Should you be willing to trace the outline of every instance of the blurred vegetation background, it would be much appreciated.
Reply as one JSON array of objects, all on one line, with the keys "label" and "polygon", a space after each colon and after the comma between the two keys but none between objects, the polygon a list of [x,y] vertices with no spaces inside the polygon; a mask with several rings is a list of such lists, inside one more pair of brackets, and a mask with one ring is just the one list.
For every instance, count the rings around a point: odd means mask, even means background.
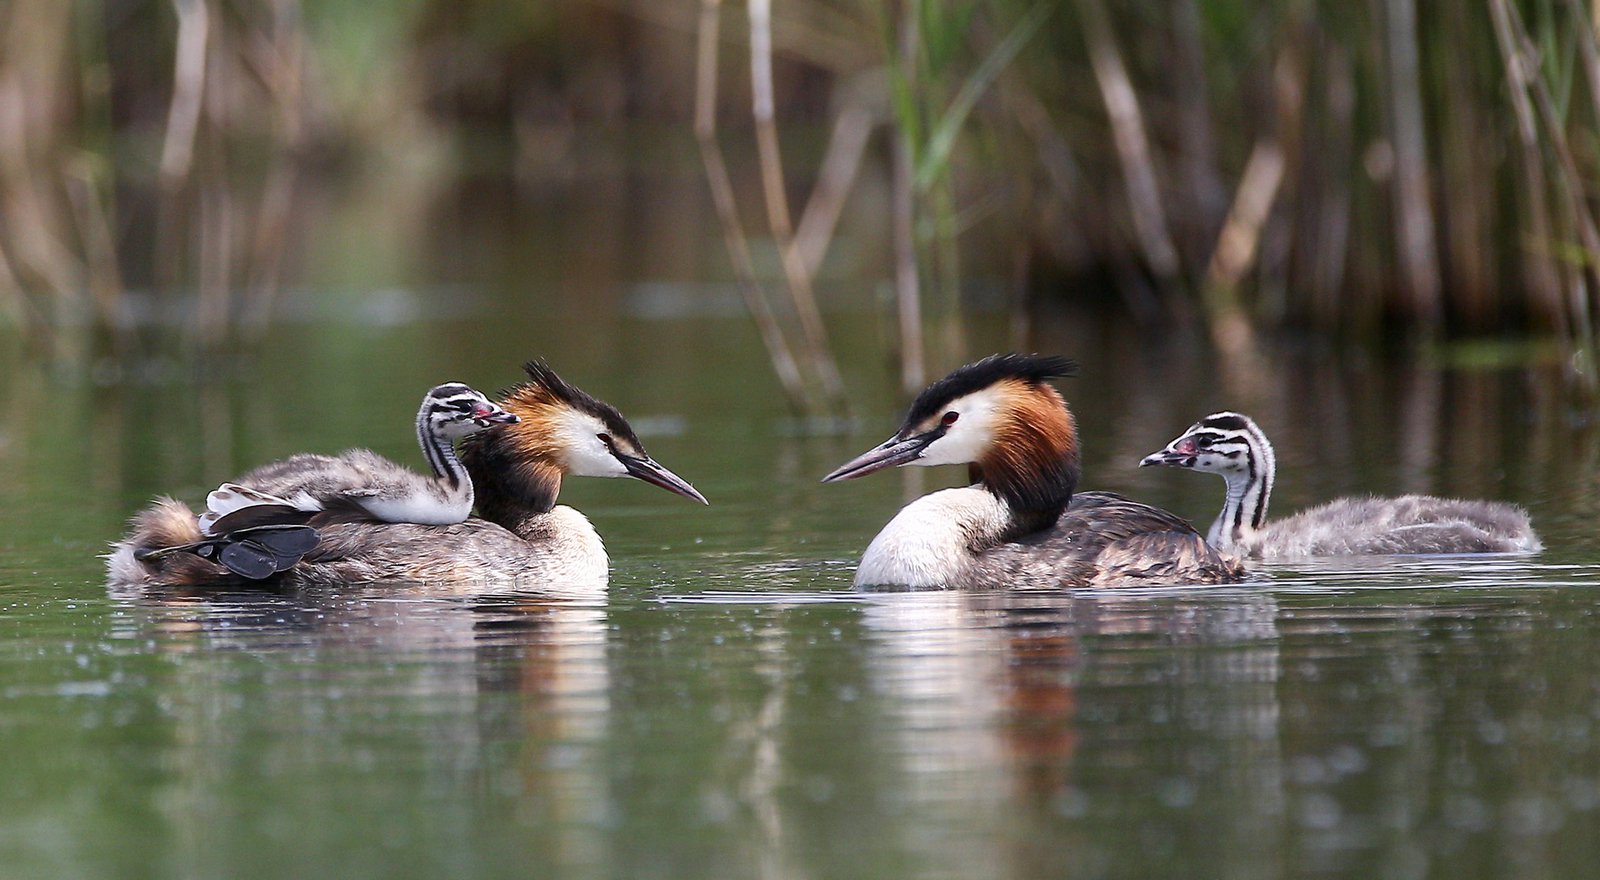
[{"label": "blurred vegetation background", "polygon": [[[1224,353],[1247,354],[1269,332],[1386,342],[1486,336],[1531,340],[1563,357],[1576,387],[1594,389],[1600,247],[1594,186],[1600,163],[1600,0],[1281,0],[937,0],[720,3],[712,0],[10,0],[0,6],[0,315],[28,351],[63,358],[134,352],[154,345],[233,346],[272,322],[285,286],[329,282],[304,273],[317,205],[355,189],[385,194],[366,218],[434,254],[432,281],[447,283],[475,246],[437,206],[482,197],[535,213],[551,187],[579,187],[598,200],[656,200],[670,248],[688,248],[683,280],[736,283],[795,405],[822,408],[842,395],[821,314],[830,295],[864,298],[893,326],[907,387],[962,348],[961,314],[979,300],[1009,310],[1022,340],[1032,312],[1060,301],[1119,311],[1156,332],[1203,334]],[[664,198],[658,189],[590,184],[645,170],[696,182]]]}]

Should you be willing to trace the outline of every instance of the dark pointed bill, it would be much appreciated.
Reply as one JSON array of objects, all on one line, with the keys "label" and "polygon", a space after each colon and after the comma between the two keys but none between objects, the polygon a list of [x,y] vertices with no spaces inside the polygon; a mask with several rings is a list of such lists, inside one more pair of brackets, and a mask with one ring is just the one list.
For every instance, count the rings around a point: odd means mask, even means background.
[{"label": "dark pointed bill", "polygon": [[690,484],[650,458],[637,458],[618,454],[617,458],[621,461],[629,475],[668,491],[703,504],[710,504],[703,495]]},{"label": "dark pointed bill", "polygon": [[923,449],[937,437],[936,433],[931,432],[901,440],[897,435],[846,463],[822,478],[823,483],[837,482],[857,478],[890,467],[908,463],[920,457]]}]

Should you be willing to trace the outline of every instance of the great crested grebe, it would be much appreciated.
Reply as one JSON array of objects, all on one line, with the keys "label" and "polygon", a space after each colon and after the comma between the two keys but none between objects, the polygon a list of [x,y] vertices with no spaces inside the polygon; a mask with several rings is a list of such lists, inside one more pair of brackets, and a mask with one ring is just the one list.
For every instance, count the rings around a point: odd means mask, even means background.
[{"label": "great crested grebe", "polygon": [[[651,459],[620,412],[571,385],[542,363],[527,363],[528,380],[505,391],[496,408],[506,413],[508,425],[469,435],[462,441],[459,464],[475,489],[480,516],[446,524],[382,521],[357,497],[296,518],[287,512],[311,486],[337,486],[350,475],[347,456],[298,455],[252,472],[234,481],[235,490],[273,498],[241,509],[265,511],[257,521],[230,522],[231,510],[215,519],[234,540],[249,539],[275,560],[267,577],[292,586],[387,581],[507,585],[585,591],[605,588],[609,562],[599,535],[582,513],[555,503],[563,476],[633,477],[704,504],[705,498],[686,482]],[[114,586],[198,586],[234,583],[253,576],[228,567],[215,547],[203,555],[192,551],[218,539],[201,531],[200,519],[183,503],[164,497],[134,518],[128,535],[109,554],[109,573]],[[377,506],[379,513],[415,509],[414,505]],[[312,529],[315,537],[310,547],[299,548]],[[453,454],[438,461],[455,462]]]},{"label": "great crested grebe", "polygon": [[1107,492],[1074,493],[1081,473],[1076,424],[1061,395],[1045,382],[1075,373],[1075,363],[1060,357],[1010,354],[991,356],[958,369],[925,389],[915,400],[896,435],[825,476],[823,482],[847,481],[894,465],[968,464],[972,485],[933,492],[905,506],[870,543],[856,571],[856,586],[903,586],[915,588],[1014,587],[1036,588],[1233,582],[1243,577],[1239,561],[1210,547],[1188,523],[1171,513]]},{"label": "great crested grebe", "polygon": [[1167,466],[1217,473],[1226,480],[1226,494],[1222,510],[1207,535],[1214,546],[1254,558],[1277,559],[1340,555],[1536,552],[1543,548],[1524,510],[1512,504],[1414,495],[1386,498],[1343,498],[1268,524],[1265,518],[1275,475],[1275,455],[1266,435],[1250,417],[1234,412],[1218,412],[1201,419],[1160,451],[1145,457],[1139,466]]}]

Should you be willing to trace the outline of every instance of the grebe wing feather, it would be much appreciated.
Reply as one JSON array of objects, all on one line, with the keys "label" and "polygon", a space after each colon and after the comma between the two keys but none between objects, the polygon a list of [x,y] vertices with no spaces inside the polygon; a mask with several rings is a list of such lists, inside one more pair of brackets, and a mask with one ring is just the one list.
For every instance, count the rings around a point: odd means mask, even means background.
[{"label": "grebe wing feather", "polygon": [[1053,532],[1086,536],[1080,542],[1085,558],[1095,564],[1090,586],[1112,586],[1139,583],[1186,584],[1236,581],[1244,571],[1239,560],[1210,546],[1188,521],[1166,510],[1107,492],[1086,492],[1075,495]]},{"label": "grebe wing feather", "polygon": [[974,585],[1029,589],[1130,586],[1145,584],[1186,584],[1230,582],[1238,580],[1243,570],[1240,561],[1211,547],[1187,521],[1167,511],[1108,492],[1077,493],[1054,526],[983,551],[974,566]]},{"label": "grebe wing feather", "polygon": [[221,536],[243,529],[272,524],[296,524],[306,522],[312,514],[321,509],[321,505],[308,496],[300,495],[292,500],[235,483],[225,483],[207,495],[207,510],[198,517],[199,529],[206,536]]},{"label": "grebe wing feather", "polygon": [[1057,527],[1058,531],[1064,524],[1074,531],[1083,532],[1112,541],[1149,533],[1170,531],[1196,533],[1190,522],[1168,511],[1111,492],[1093,491],[1074,494]]},{"label": "grebe wing feather", "polygon": [[217,555],[217,561],[237,575],[253,580],[261,580],[271,576],[279,570],[273,553],[262,546],[250,541],[238,541],[225,544]]}]

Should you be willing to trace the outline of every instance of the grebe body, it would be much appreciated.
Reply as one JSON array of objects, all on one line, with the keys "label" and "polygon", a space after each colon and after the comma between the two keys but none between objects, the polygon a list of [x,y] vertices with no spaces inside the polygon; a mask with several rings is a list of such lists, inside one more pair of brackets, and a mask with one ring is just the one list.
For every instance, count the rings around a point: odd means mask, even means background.
[{"label": "grebe body", "polygon": [[1524,510],[1507,503],[1413,495],[1338,499],[1275,522],[1267,522],[1268,505],[1275,478],[1275,453],[1263,430],[1249,417],[1235,412],[1218,412],[1201,419],[1160,451],[1145,457],[1139,466],[1165,466],[1217,473],[1227,482],[1223,508],[1210,528],[1208,538],[1215,546],[1254,558],[1271,560],[1336,555],[1509,553],[1537,552],[1543,547]]},{"label": "grebe body", "polygon": [[989,490],[971,486],[940,490],[906,505],[874,539],[863,555],[854,581],[857,587],[896,585],[918,588],[950,588],[959,587],[1037,589],[1229,582],[1243,575],[1236,562],[1213,550],[1186,521],[1161,509],[1109,492],[1076,492],[1054,525],[1004,541],[1012,511]]},{"label": "grebe body", "polygon": [[1239,561],[1210,547],[1188,523],[1165,511],[1109,492],[1076,493],[1080,470],[1077,431],[1069,409],[1048,380],[1070,375],[1076,366],[1062,358],[1012,354],[992,356],[960,368],[919,394],[895,436],[825,476],[824,483],[848,480],[892,466],[968,464],[972,485],[935,492],[907,504],[869,544],[856,571],[855,585],[924,588],[1059,588],[1231,582],[1243,576]]},{"label": "grebe body", "polygon": [[[234,483],[244,490],[292,502],[312,493],[333,490],[338,501],[312,513],[304,523],[317,531],[318,541],[292,564],[271,573],[274,583],[290,586],[389,581],[591,591],[605,588],[610,564],[601,537],[582,513],[555,503],[564,476],[633,477],[704,504],[706,500],[691,485],[651,459],[620,412],[567,383],[543,363],[525,364],[528,380],[506,391],[496,406],[513,418],[502,427],[470,434],[462,440],[459,463],[473,488],[480,515],[449,523],[386,522],[379,518],[386,508],[373,509],[337,493],[340,488],[371,481],[372,453],[338,456],[300,455],[249,472]],[[252,580],[215,559],[168,549],[206,541],[199,519],[181,502],[164,497],[135,517],[125,540],[113,547],[108,566],[113,584],[140,586],[209,586]]]}]

